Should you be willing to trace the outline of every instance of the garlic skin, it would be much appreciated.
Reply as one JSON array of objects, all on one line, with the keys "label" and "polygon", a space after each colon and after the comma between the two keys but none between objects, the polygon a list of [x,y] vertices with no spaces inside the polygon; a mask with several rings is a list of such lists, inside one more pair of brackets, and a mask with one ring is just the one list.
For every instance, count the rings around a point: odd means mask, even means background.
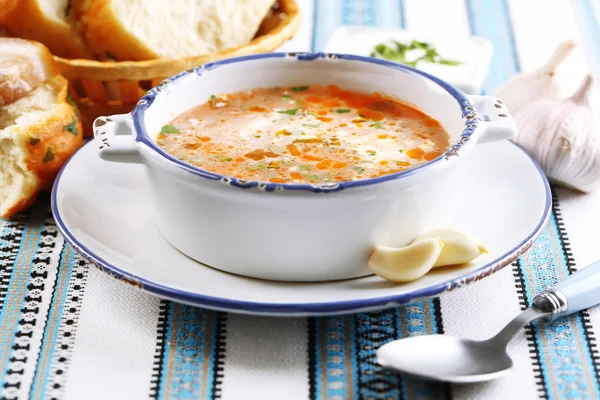
[{"label": "garlic skin", "polygon": [[517,124],[519,133],[515,141],[538,162],[548,178],[553,183],[585,192],[589,192],[600,188],[600,165],[599,128],[600,108],[593,102],[592,92],[596,91],[594,77],[588,73],[581,85],[571,97],[563,100],[545,100],[536,102],[527,106],[513,114]]},{"label": "garlic skin", "polygon": [[564,90],[562,86],[555,76],[556,70],[568,57],[577,46],[576,42],[569,40],[560,43],[548,61],[540,68],[534,71],[518,74],[509,79],[508,81],[494,92],[494,95],[502,99],[511,114],[517,112],[523,107],[535,101],[543,99],[554,100],[561,98],[564,94]]},{"label": "garlic skin", "polygon": [[372,254],[368,263],[369,268],[377,275],[389,281],[396,282],[406,282],[413,281],[420,278],[432,269],[444,246],[441,240],[436,238],[431,238],[413,242],[411,245],[401,248],[381,247],[377,247]]},{"label": "garlic skin", "polygon": [[469,262],[484,254],[488,254],[489,250],[484,245],[480,243],[470,234],[462,230],[454,228],[439,228],[426,233],[418,237],[416,241],[432,238],[436,238],[441,239],[444,245],[440,254],[433,267],[439,267],[464,264]]}]

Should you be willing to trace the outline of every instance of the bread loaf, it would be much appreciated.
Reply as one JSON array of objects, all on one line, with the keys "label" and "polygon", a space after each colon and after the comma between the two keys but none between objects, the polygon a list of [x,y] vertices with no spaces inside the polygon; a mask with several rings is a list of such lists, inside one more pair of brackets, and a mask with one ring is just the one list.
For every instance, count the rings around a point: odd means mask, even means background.
[{"label": "bread loaf", "polygon": [[174,2],[158,0],[139,1],[135,0],[72,0],[72,7],[78,21],[77,25],[88,47],[93,49],[97,58],[107,57],[118,60],[131,60],[136,61],[160,58],[180,58],[199,55],[244,45],[251,41],[274,0],[181,0]]},{"label": "bread loaf", "polygon": [[58,74],[58,71],[54,64],[51,54],[46,47],[36,42],[20,39],[0,39],[0,106],[15,101],[29,93],[34,87]]},{"label": "bread loaf", "polygon": [[72,5],[71,0],[18,0],[12,9],[2,17],[0,25],[8,31],[12,36],[41,42],[50,50],[52,54],[67,58],[93,58],[92,54],[86,47],[78,32],[69,22]]},{"label": "bread loaf", "polygon": [[48,190],[61,166],[82,143],[81,124],[77,110],[69,102],[67,96],[67,82],[62,76],[57,75],[37,87],[21,99],[0,107],[0,217],[7,218],[24,209],[33,203],[41,190]]}]

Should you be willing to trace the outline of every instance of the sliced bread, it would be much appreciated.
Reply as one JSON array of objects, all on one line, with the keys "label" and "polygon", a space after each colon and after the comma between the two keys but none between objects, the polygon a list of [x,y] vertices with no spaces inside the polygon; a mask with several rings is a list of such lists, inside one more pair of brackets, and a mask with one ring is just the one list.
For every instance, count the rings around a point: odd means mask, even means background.
[{"label": "sliced bread", "polygon": [[273,0],[182,0],[175,2],[159,0],[72,0],[72,6],[78,18],[78,27],[89,48],[94,49],[97,58],[107,57],[119,60],[131,60],[136,61],[160,58],[181,58],[209,53],[246,44],[253,38],[261,23],[273,4]]},{"label": "sliced bread", "polygon": [[54,64],[51,54],[46,47],[37,42],[20,39],[12,39],[0,38],[0,106],[15,101],[29,93],[34,87],[58,74],[58,70]]},{"label": "sliced bread", "polygon": [[19,0],[11,11],[3,16],[0,22],[0,26],[4,28],[13,36],[38,41],[46,45],[52,54],[67,58],[93,58],[77,31],[69,22],[69,16],[71,12],[71,0]]},{"label": "sliced bread", "polygon": [[0,217],[8,218],[32,204],[41,190],[48,190],[61,166],[82,143],[81,124],[77,110],[69,102],[67,96],[67,81],[62,76],[57,75],[35,88],[26,96],[12,103],[0,107]]}]

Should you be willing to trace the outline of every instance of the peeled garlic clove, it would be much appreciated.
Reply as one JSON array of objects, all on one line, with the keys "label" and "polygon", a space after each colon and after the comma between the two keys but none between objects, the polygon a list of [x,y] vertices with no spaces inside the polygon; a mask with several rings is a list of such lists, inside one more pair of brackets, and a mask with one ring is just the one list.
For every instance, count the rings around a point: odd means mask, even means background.
[{"label": "peeled garlic clove", "polygon": [[443,248],[433,267],[439,267],[451,265],[457,265],[467,263],[475,259],[481,255],[489,253],[488,249],[482,244],[477,241],[468,233],[462,230],[454,228],[439,228],[426,233],[418,237],[415,241],[420,241],[425,239],[436,238],[440,239],[444,243]]},{"label": "peeled garlic clove", "polygon": [[593,191],[600,188],[600,145],[599,128],[600,108],[598,102],[598,92],[593,98],[592,94],[596,90],[594,77],[588,74],[581,85],[571,97],[564,100],[554,101],[539,101],[525,107],[514,115],[520,133],[515,141],[538,162],[550,181],[557,184],[585,192]]},{"label": "peeled garlic clove", "polygon": [[513,114],[523,107],[534,101],[542,99],[548,99],[555,100],[563,96],[564,88],[555,77],[557,68],[567,59],[577,45],[578,44],[570,40],[560,43],[546,64],[534,71],[530,72],[526,72],[516,75],[495,91],[494,95],[502,99],[509,111]]},{"label": "peeled garlic clove", "polygon": [[377,275],[387,280],[395,282],[407,282],[415,280],[423,276],[432,269],[442,250],[443,246],[442,241],[436,238],[414,241],[411,245],[401,248],[381,247],[377,247],[372,254],[368,263],[369,268]]}]

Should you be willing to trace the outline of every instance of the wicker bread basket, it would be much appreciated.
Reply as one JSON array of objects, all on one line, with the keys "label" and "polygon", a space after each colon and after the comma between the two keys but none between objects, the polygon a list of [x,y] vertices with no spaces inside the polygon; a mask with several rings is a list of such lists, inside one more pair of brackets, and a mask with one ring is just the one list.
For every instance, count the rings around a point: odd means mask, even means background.
[{"label": "wicker bread basket", "polygon": [[79,59],[66,59],[59,57],[54,57],[61,72],[69,81],[69,92],[81,112],[84,134],[90,137],[92,124],[95,118],[102,115],[110,115],[130,112],[141,96],[149,89],[164,79],[179,72],[209,62],[226,58],[273,51],[295,34],[300,22],[300,13],[296,0],[277,0],[270,14],[263,21],[254,39],[246,45],[209,54],[181,59],[163,59],[143,61],[106,62]]}]

